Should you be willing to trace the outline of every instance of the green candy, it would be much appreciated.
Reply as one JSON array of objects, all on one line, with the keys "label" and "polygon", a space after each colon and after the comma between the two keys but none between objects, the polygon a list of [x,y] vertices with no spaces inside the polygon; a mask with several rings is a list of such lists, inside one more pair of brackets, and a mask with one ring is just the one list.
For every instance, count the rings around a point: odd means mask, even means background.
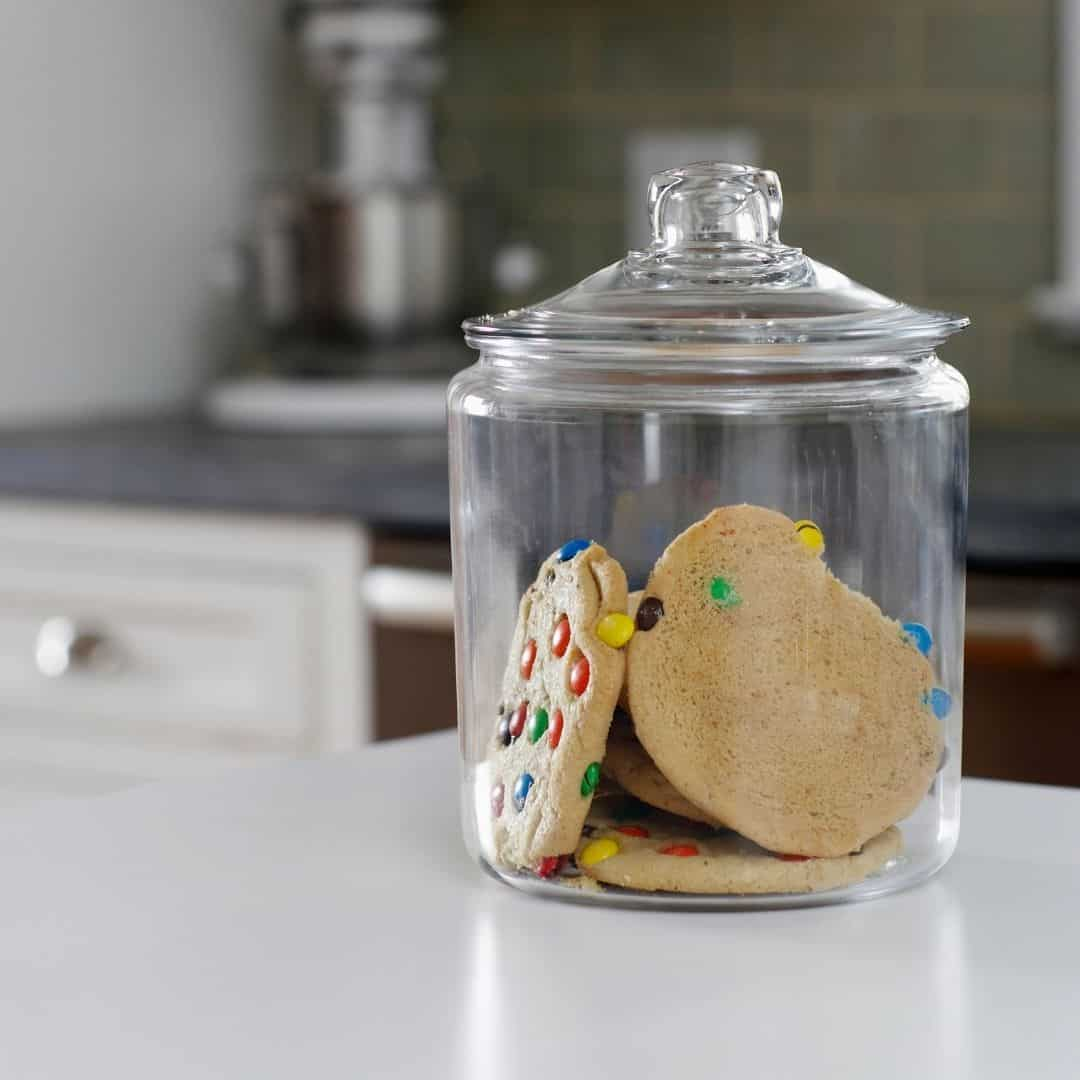
[{"label": "green candy", "polygon": [[528,721],[527,728],[527,735],[529,742],[535,744],[544,734],[548,727],[549,720],[547,711],[542,708],[538,708],[531,715]]},{"label": "green candy", "polygon": [[740,599],[733,585],[726,579],[722,577],[714,577],[710,586],[711,599],[722,607],[732,606],[739,603]]},{"label": "green candy", "polygon": [[599,783],[600,777],[600,765],[596,762],[592,762],[586,769],[581,782],[581,792],[582,796],[589,796],[595,791]]}]

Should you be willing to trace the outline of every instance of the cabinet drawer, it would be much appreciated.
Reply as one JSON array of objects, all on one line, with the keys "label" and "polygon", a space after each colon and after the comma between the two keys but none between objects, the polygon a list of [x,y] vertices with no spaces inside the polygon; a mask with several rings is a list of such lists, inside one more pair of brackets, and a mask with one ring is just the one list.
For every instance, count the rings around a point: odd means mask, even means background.
[{"label": "cabinet drawer", "polygon": [[355,580],[363,539],[341,523],[93,509],[0,505],[0,726],[5,731],[61,738],[97,738],[102,745],[222,751],[306,753],[355,745],[359,733],[356,686],[357,653]]},{"label": "cabinet drawer", "polygon": [[[148,573],[99,565],[93,569],[57,565],[56,559],[6,551],[0,570],[0,707],[77,719],[95,717],[153,737],[197,728],[227,741],[232,738],[302,739],[307,691],[303,656],[309,601],[305,588],[297,584],[215,580],[210,573],[159,567]],[[93,645],[83,649],[76,638],[73,655],[65,662],[62,620]]]}]

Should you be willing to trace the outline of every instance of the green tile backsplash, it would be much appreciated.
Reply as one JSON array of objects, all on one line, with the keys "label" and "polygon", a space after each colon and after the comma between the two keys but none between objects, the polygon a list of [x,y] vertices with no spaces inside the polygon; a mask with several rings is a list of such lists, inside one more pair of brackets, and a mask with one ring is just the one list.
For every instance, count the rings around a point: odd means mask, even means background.
[{"label": "green tile backsplash", "polygon": [[963,295],[997,294],[1003,299],[1022,295],[1034,283],[1049,280],[1053,272],[1049,251],[1051,239],[1047,228],[1041,223],[1005,221],[993,214],[981,214],[968,220],[935,215],[927,221],[924,239],[924,280],[929,295],[950,291]]},{"label": "green tile backsplash", "polygon": [[821,175],[825,184],[839,192],[858,194],[884,193],[930,195],[943,192],[964,194],[984,185],[990,172],[992,119],[974,109],[950,110],[941,112],[882,110],[862,105],[839,105],[826,111],[820,135]]},{"label": "green tile backsplash", "polygon": [[733,45],[732,86],[759,89],[771,92],[786,90],[834,90],[845,91],[894,87],[900,82],[896,21],[890,14],[868,13],[864,4],[850,3],[837,10],[838,5],[797,4],[763,5],[717,3],[711,7],[715,17],[726,15]]},{"label": "green tile backsplash", "polygon": [[[1052,32],[1051,15],[1045,4],[1020,0],[1015,5],[966,5],[970,10],[958,13],[930,13],[925,20],[926,83],[928,87],[955,89],[1009,90],[1039,92],[1046,88]],[[999,13],[992,9],[1003,7],[1015,7],[1015,12]]]},{"label": "green tile backsplash", "polygon": [[545,251],[548,269],[536,295],[548,294],[621,255],[625,244],[625,146],[630,133],[642,129],[752,129],[761,143],[761,163],[780,172],[787,197],[783,237],[877,288],[915,302],[970,313],[977,325],[943,351],[971,381],[976,412],[1080,422],[1080,352],[1050,345],[1030,322],[1025,297],[1053,276],[1055,5],[1049,0],[830,0],[749,5],[729,1],[658,6],[641,0],[541,4],[524,0],[455,0],[450,9],[450,75],[443,100],[443,155],[451,174],[464,182],[483,182],[493,194],[503,236],[529,239]]}]

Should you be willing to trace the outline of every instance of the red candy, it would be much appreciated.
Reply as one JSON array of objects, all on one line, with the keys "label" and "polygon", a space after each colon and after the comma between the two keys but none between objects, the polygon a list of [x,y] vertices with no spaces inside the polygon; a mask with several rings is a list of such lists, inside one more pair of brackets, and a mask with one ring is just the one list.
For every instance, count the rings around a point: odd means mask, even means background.
[{"label": "red candy", "polygon": [[790,861],[795,862],[808,861],[813,857],[798,854],[776,853],[776,857],[784,861]]},{"label": "red candy", "polygon": [[553,633],[552,638],[551,646],[553,654],[558,658],[563,657],[569,646],[571,635],[571,630],[569,621],[567,616],[564,614],[557,624]]},{"label": "red candy", "polygon": [[537,867],[536,872],[541,878],[548,878],[554,875],[562,866],[565,860],[565,856],[549,856],[541,859]]},{"label": "red candy", "polygon": [[574,663],[570,673],[570,689],[576,695],[581,696],[588,687],[590,676],[590,666],[587,658],[583,656]]},{"label": "red candy", "polygon": [[509,725],[509,732],[512,739],[518,738],[523,732],[527,718],[528,706],[528,702],[522,702],[515,711],[510,720]]},{"label": "red candy", "polygon": [[644,827],[636,825],[623,825],[617,827],[617,831],[625,835],[640,838],[648,838],[650,834],[648,829]]},{"label": "red candy", "polygon": [[504,804],[505,789],[503,783],[499,782],[493,786],[490,796],[490,801],[493,818],[501,816]]},{"label": "red candy", "polygon": [[687,857],[699,855],[699,850],[694,844],[673,844],[661,849],[660,853],[666,855],[682,857]]},{"label": "red candy", "polygon": [[554,714],[549,730],[549,743],[552,750],[556,749],[560,742],[563,730],[564,722],[562,711],[557,709]]},{"label": "red candy", "polygon": [[520,661],[520,670],[521,676],[524,680],[528,680],[531,676],[537,652],[536,642],[530,639],[523,648]]}]

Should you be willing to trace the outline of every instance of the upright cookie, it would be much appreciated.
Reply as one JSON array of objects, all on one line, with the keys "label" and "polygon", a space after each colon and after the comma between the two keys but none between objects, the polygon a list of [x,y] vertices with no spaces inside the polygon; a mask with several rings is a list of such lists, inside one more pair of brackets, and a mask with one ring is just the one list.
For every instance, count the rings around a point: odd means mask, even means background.
[{"label": "upright cookie", "polygon": [[805,893],[841,887],[861,881],[900,853],[903,839],[895,826],[870,839],[858,853],[829,858],[777,855],[732,832],[719,832],[659,812],[637,819],[614,812],[605,802],[596,804],[588,819],[587,835],[576,850],[576,863],[583,873],[601,882],[637,890],[709,894]]},{"label": "upright cookie", "polygon": [[723,827],[721,823],[706,812],[695,806],[677,791],[656,766],[634,734],[632,723],[628,715],[617,712],[608,736],[606,751],[602,764],[603,772],[629,793],[649,805],[690,820]]},{"label": "upright cookie", "polygon": [[811,523],[797,523],[771,510],[746,505],[720,508],[676,538],[657,561],[636,614],[637,631],[628,649],[628,698],[637,736],[660,770],[689,801],[769,850],[813,856],[841,856],[856,849],[913,811],[928,789],[940,756],[942,740],[932,694],[933,672],[917,643],[870,600],[840,583],[823,564],[821,532]]},{"label": "upright cookie", "polygon": [[623,568],[598,544],[582,540],[569,542],[543,562],[536,579],[523,596],[502,687],[502,704],[495,722],[488,759],[494,855],[499,863],[538,870],[544,860],[574,851],[596,789],[609,727],[624,676],[625,646],[633,632],[633,624],[626,614],[627,586]]}]

